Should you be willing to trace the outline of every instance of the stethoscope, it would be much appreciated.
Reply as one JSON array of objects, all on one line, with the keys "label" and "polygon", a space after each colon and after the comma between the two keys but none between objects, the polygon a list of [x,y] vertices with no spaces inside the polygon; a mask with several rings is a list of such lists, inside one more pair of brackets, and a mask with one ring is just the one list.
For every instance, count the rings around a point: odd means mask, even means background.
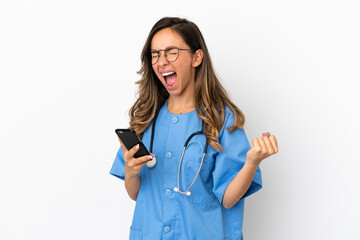
[{"label": "stethoscope", "polygon": [[[193,133],[188,137],[188,138],[185,143],[184,146],[181,156],[178,168],[177,177],[177,187],[174,187],[174,191],[185,195],[190,196],[191,194],[190,190],[193,185],[195,182],[199,174],[202,167],[203,163],[207,150],[208,145],[208,141],[206,139],[206,145],[204,149],[202,158],[200,166],[196,175],[193,181],[186,191],[181,191],[179,185],[180,175],[180,171],[183,158],[185,151],[188,146],[189,141],[196,135],[203,134],[204,136],[204,131],[198,131]],[[152,149],[154,140],[155,126],[156,121],[159,111],[157,111],[154,118],[152,125],[151,139],[150,144],[150,153],[152,153]],[[146,163],[146,165],[150,168],[154,167],[155,166],[157,162],[156,157],[154,157],[154,158]]]}]

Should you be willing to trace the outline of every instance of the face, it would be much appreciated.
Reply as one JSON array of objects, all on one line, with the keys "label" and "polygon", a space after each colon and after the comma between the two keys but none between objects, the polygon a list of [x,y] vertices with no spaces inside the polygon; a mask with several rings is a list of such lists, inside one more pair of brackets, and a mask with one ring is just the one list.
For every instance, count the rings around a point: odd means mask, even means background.
[{"label": "face", "polygon": [[[178,58],[173,63],[167,60],[164,55],[164,51],[160,51],[160,56],[157,62],[152,65],[154,71],[158,78],[162,83],[171,96],[179,96],[189,92],[193,91],[194,87],[195,79],[195,67],[199,65],[202,62],[199,63],[198,51],[194,54],[189,50],[179,50]],[[151,42],[151,50],[156,51],[168,49],[172,47],[176,47],[182,49],[188,49],[190,48],[179,34],[173,30],[169,28],[165,28],[156,33],[153,38]]]}]

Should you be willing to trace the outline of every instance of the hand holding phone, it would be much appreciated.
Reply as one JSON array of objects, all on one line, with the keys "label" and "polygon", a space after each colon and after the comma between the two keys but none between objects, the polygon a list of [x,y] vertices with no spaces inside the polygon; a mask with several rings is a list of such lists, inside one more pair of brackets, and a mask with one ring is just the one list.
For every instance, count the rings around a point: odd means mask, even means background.
[{"label": "hand holding phone", "polygon": [[116,129],[115,131],[119,138],[126,148],[128,150],[129,150],[138,144],[139,144],[140,148],[134,155],[136,158],[147,155],[150,155],[149,151],[146,148],[134,130],[130,129]]},{"label": "hand holding phone", "polygon": [[[128,161],[131,161],[130,165],[141,165],[142,168],[144,161],[148,167],[152,167],[156,165],[156,160],[155,156],[151,155],[149,151],[146,148],[134,130],[130,129],[116,129],[115,131],[123,145],[124,145],[127,151],[130,152],[130,160],[126,157]],[[137,149],[133,148],[137,145],[139,145],[139,149]],[[124,161],[125,159],[125,151],[124,153]],[[135,158],[136,162],[132,160]],[[148,157],[143,157],[146,156]]]}]

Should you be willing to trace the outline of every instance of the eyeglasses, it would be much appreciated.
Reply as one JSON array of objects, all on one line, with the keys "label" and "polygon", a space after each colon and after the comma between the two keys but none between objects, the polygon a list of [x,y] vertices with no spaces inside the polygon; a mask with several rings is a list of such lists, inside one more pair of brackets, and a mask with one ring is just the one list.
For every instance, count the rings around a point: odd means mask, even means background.
[{"label": "eyeglasses", "polygon": [[182,49],[175,47],[169,47],[164,50],[151,50],[151,60],[153,65],[157,63],[160,57],[160,51],[164,51],[165,59],[170,62],[172,62],[176,61],[179,55],[179,51],[182,50],[193,50],[191,49]]}]

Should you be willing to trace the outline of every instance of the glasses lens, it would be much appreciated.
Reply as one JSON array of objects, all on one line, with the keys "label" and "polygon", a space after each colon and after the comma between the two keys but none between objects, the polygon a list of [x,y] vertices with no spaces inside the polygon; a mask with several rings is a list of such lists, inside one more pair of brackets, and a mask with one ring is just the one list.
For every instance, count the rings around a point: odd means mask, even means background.
[{"label": "glasses lens", "polygon": [[159,57],[159,53],[157,52],[152,52],[151,54],[151,58],[152,64],[154,64],[158,61]]},{"label": "glasses lens", "polygon": [[179,51],[177,48],[172,48],[165,51],[165,53],[166,59],[171,62],[175,61],[178,57]]}]

